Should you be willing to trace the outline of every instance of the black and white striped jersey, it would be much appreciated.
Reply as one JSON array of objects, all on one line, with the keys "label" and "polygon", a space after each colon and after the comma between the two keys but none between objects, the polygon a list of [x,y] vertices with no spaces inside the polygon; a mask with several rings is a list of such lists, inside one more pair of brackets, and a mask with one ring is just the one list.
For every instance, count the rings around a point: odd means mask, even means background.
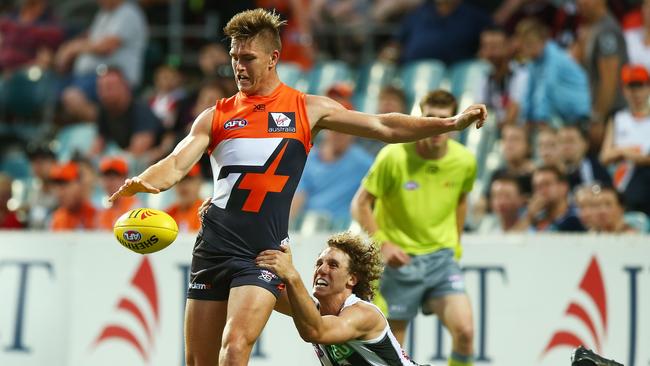
[{"label": "black and white striped jersey", "polygon": [[[349,341],[343,344],[331,345],[313,344],[317,355],[320,361],[323,366],[417,366],[418,364],[409,359],[404,352],[391,331],[387,321],[382,314],[382,318],[385,323],[385,327],[381,335],[374,339],[370,340],[355,340]],[[363,302],[372,306],[379,312],[382,313],[375,305],[365,301],[352,294],[346,300],[340,311],[359,302]]]}]

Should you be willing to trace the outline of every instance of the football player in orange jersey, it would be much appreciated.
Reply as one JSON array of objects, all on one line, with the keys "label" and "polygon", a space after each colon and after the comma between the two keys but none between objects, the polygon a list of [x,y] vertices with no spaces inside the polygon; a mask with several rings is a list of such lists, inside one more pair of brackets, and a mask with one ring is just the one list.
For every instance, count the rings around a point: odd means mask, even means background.
[{"label": "football player in orange jersey", "polygon": [[473,124],[480,128],[488,116],[485,105],[474,105],[452,118],[417,117],[396,113],[376,115],[350,111],[328,97],[304,94],[281,83],[276,70],[281,51],[279,28],[285,24],[277,14],[261,9],[244,11],[234,16],[223,30],[231,39],[230,57],[239,92],[231,97],[218,100],[215,106],[204,111],[195,121],[189,133],[168,156],[135,177],[128,179],[111,199],[140,192],[156,193],[168,189],[181,180],[206,151],[209,155],[213,167],[214,187],[212,203],[203,217],[202,230],[194,246],[185,322],[186,361],[189,366],[246,365],[255,341],[260,334],[274,307],[286,311],[288,304],[281,280],[271,271],[257,267],[255,257],[264,250],[277,249],[288,240],[288,221],[290,204],[314,137],[319,130],[328,129],[389,142],[404,142],[466,128]]}]

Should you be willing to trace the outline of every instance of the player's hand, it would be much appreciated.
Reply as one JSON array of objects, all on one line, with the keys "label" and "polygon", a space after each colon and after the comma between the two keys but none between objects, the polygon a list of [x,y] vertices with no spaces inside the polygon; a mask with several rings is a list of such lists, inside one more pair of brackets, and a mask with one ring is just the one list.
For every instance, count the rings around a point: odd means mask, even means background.
[{"label": "player's hand", "polygon": [[114,202],[118,198],[124,196],[131,196],[139,192],[152,193],[157,194],[161,191],[147,182],[136,176],[136,177],[126,179],[123,185],[114,193],[113,193],[109,199],[109,202]]},{"label": "player's hand", "polygon": [[396,245],[392,243],[388,242],[384,242],[381,248],[381,253],[385,263],[390,267],[397,268],[410,263],[411,258],[406,252]]},{"label": "player's hand", "polygon": [[207,197],[202,203],[197,213],[199,217],[199,219],[203,220],[203,218],[207,212],[210,205],[212,201],[212,197]]},{"label": "player's hand", "polygon": [[280,248],[282,250],[267,250],[260,252],[256,258],[256,263],[259,267],[267,269],[272,271],[282,279],[285,281],[289,281],[293,277],[297,276],[297,272],[292,263],[292,257],[290,247],[286,244],[282,244]]},{"label": "player's hand", "polygon": [[487,118],[487,107],[483,104],[475,104],[466,109],[462,113],[457,115],[452,118],[456,119],[454,121],[455,129],[459,131],[463,130],[472,124],[476,122],[476,129],[481,128],[485,122]]}]

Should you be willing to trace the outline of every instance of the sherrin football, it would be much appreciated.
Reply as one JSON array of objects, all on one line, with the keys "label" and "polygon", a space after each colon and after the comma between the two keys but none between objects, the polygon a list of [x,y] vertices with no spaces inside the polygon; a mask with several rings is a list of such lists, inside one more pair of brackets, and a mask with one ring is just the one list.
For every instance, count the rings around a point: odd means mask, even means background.
[{"label": "sherrin football", "polygon": [[113,231],[116,238],[122,246],[136,253],[145,254],[153,253],[163,249],[169,245],[177,238],[178,228],[176,221],[169,215],[165,212],[159,210],[148,208],[138,208],[129,211],[120,216],[115,223]]}]

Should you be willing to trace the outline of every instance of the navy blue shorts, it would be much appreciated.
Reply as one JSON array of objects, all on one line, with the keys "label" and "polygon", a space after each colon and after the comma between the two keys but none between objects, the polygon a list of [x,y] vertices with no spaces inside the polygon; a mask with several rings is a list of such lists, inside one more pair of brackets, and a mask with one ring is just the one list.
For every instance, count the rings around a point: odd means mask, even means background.
[{"label": "navy blue shorts", "polygon": [[191,299],[222,301],[228,300],[230,288],[246,285],[251,285],[265,288],[277,298],[285,286],[278,276],[271,271],[258,267],[255,263],[255,258],[243,258],[210,250],[200,233],[194,249],[187,297]]}]

